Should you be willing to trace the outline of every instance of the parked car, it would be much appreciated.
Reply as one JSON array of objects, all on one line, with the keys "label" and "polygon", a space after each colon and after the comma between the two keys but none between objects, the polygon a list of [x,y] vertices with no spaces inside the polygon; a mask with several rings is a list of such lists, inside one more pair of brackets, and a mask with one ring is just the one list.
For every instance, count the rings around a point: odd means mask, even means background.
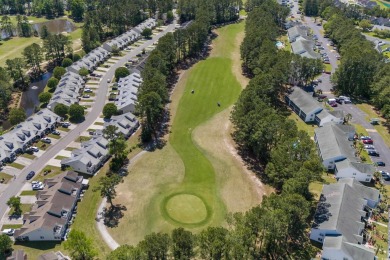
[{"label": "parked car", "polygon": [[385,163],[381,161],[379,161],[374,164],[377,166],[385,166]]},{"label": "parked car", "polygon": [[27,151],[36,152],[40,151],[39,150],[37,147],[33,146],[32,146],[28,148]]},{"label": "parked car", "polygon": [[29,180],[33,178],[35,174],[35,172],[33,171],[31,171],[27,174],[26,179],[27,180]]},{"label": "parked car", "polygon": [[373,144],[373,140],[369,139],[368,140],[364,140],[362,141],[364,145],[365,144]]},{"label": "parked car", "polygon": [[373,139],[369,136],[361,136],[360,139],[363,140],[370,140]]},{"label": "parked car", "polygon": [[51,132],[53,133],[52,134],[56,135],[60,135],[60,132],[56,130],[55,130]]},{"label": "parked car", "polygon": [[107,83],[110,83],[111,81],[111,79],[107,79]]},{"label": "parked car", "polygon": [[365,150],[366,149],[375,150],[375,149],[374,145],[364,145]]},{"label": "parked car", "polygon": [[32,190],[43,190],[44,186],[44,184],[42,183],[40,184],[38,184],[32,185]]},{"label": "parked car", "polygon": [[326,64],[330,64],[330,61],[328,60],[324,60],[325,65]]},{"label": "parked car", "polygon": [[368,155],[373,156],[379,157],[380,156],[378,152],[374,150],[368,150],[367,153],[368,151]]},{"label": "parked car", "polygon": [[350,99],[348,98],[349,99],[344,99],[344,103],[347,104],[352,103]]},{"label": "parked car", "polygon": [[90,98],[90,95],[86,94],[81,97],[85,98]]},{"label": "parked car", "polygon": [[51,143],[51,139],[46,137],[42,138],[41,137],[41,141],[45,143],[50,144]]},{"label": "parked car", "polygon": [[3,232],[2,233],[9,236],[13,236],[15,231],[15,229],[5,229],[1,231]]},{"label": "parked car", "polygon": [[84,92],[88,93],[92,93],[92,90],[90,88],[86,88],[85,87]]},{"label": "parked car", "polygon": [[64,122],[60,125],[63,127],[67,128],[72,124],[68,122]]}]

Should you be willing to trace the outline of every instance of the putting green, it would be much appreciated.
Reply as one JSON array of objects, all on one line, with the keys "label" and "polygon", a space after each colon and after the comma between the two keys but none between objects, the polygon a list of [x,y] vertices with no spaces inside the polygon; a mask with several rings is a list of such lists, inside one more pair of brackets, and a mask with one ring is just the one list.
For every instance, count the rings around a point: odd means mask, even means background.
[{"label": "putting green", "polygon": [[195,195],[189,194],[179,194],[171,196],[165,204],[165,209],[169,216],[172,220],[181,224],[199,224],[203,222],[207,219],[208,215],[207,207],[206,206],[202,199]]}]

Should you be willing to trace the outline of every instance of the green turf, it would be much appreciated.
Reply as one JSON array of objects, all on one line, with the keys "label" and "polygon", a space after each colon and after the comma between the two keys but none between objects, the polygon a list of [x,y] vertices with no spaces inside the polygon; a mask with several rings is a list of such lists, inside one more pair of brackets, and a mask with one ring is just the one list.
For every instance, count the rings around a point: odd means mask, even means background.
[{"label": "green turf", "polygon": [[35,196],[37,193],[37,191],[35,190],[25,190],[21,192],[20,196]]},{"label": "green turf", "polygon": [[[169,141],[181,158],[185,167],[185,175],[183,180],[178,186],[164,188],[154,199],[150,207],[156,207],[155,203],[159,203],[162,216],[168,221],[176,225],[178,221],[174,218],[182,208],[180,203],[171,206],[168,213],[166,204],[170,201],[168,198],[175,194],[188,194],[200,197],[203,203],[197,203],[198,207],[196,207],[191,211],[203,211],[205,206],[207,210],[206,221],[199,222],[196,213],[191,221],[191,217],[186,217],[186,223],[181,223],[180,226],[192,227],[196,227],[210,223],[221,223],[225,217],[226,212],[226,208],[219,195],[217,185],[215,181],[215,171],[210,162],[201,151],[194,143],[192,137],[192,133],[195,128],[208,120],[216,114],[222,111],[233,104],[237,99],[241,91],[241,87],[232,72],[232,61],[230,56],[234,48],[235,38],[238,33],[243,30],[243,24],[235,24],[222,28],[219,32],[220,36],[222,33],[225,40],[220,46],[218,50],[214,52],[216,55],[198,63],[192,68],[186,84],[184,93],[180,100],[175,118],[174,118]],[[150,224],[153,224],[154,218],[152,213],[151,215]],[[196,93],[191,94],[192,88]],[[216,105],[220,101],[220,106]]]},{"label": "green turf", "polygon": [[2,172],[0,172],[0,180],[4,180],[3,179],[5,180],[2,182],[0,182],[1,183],[5,184],[8,183],[9,180],[11,180],[12,176],[6,173]]},{"label": "green turf", "polygon": [[25,166],[21,164],[14,162],[13,162],[8,165],[17,169],[21,169],[20,170],[24,169]]}]

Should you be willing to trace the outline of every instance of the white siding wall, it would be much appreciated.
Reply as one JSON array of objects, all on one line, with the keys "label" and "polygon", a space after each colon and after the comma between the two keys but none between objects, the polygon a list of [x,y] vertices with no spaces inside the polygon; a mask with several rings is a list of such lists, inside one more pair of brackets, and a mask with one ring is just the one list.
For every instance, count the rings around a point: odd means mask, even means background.
[{"label": "white siding wall", "polygon": [[336,260],[354,260],[349,256],[345,254],[344,253],[343,251],[339,249],[329,248],[323,248],[323,251],[321,259]]},{"label": "white siding wall", "polygon": [[52,241],[56,240],[61,241],[61,235],[57,235],[59,236],[56,238],[55,238],[53,230],[49,229],[41,228],[38,229],[33,231],[23,236],[28,236],[30,241]]},{"label": "white siding wall", "polygon": [[348,168],[337,171],[336,176],[338,178],[354,178],[359,181],[364,182],[370,182],[372,178],[372,175],[370,174],[362,173],[356,169],[352,167],[348,167]]}]

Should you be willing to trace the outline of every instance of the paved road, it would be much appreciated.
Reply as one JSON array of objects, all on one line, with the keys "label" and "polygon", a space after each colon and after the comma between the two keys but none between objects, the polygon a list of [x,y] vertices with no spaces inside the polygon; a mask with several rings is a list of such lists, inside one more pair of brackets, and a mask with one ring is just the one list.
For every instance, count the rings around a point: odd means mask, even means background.
[{"label": "paved road", "polygon": [[125,64],[130,59],[134,57],[147,47],[150,46],[167,33],[172,32],[175,28],[175,23],[172,23],[163,31],[153,37],[152,39],[147,41],[124,56],[115,64],[111,66],[109,70],[102,78],[99,85],[99,90],[97,93],[96,98],[91,110],[87,115],[84,121],[81,123],[74,129],[69,132],[54,145],[48,148],[48,150],[41,156],[33,161],[29,166],[25,167],[17,177],[16,180],[13,180],[0,196],[0,216],[4,216],[7,209],[6,203],[10,197],[17,195],[26,181],[26,174],[31,171],[40,172],[45,166],[48,161],[54,157],[57,153],[66,148],[69,144],[77,139],[81,133],[88,129],[91,124],[99,117],[105,104],[108,87],[107,80],[114,78],[115,69]]},{"label": "paved road", "polygon": [[[367,114],[365,113],[356,106],[352,104],[345,104],[341,105],[338,105],[337,109],[343,110],[345,114],[352,114],[352,123],[361,125],[368,131],[374,142],[375,147],[376,151],[380,154],[380,157],[371,157],[373,162],[382,161],[386,162],[386,167],[378,167],[378,170],[390,171],[390,150],[380,135],[370,123],[366,121]],[[313,19],[309,17],[305,17],[305,24],[311,28],[314,34],[318,36],[318,41],[322,42],[322,46],[324,47],[324,51],[327,52],[330,62],[332,66],[332,75],[338,66],[337,61],[336,55],[338,54],[333,48],[329,46],[329,39],[323,37],[320,31],[324,28],[315,24]],[[334,97],[334,95],[331,91],[332,85],[330,81],[330,75],[326,74],[322,74],[320,77],[323,81],[318,85],[318,89],[320,89],[329,97]],[[297,11],[295,5],[291,13],[295,16]],[[385,183],[390,185],[390,182],[385,182]]]}]

